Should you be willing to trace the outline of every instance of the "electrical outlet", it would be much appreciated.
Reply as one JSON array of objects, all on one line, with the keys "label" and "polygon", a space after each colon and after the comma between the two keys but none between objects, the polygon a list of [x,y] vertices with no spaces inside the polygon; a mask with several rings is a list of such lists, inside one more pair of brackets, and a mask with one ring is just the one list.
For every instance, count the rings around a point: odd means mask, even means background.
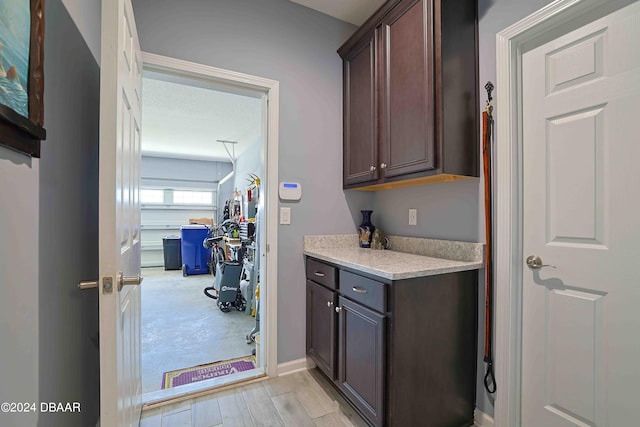
[{"label": "electrical outlet", "polygon": [[280,224],[284,225],[288,225],[291,224],[291,208],[289,207],[281,207],[280,210]]},{"label": "electrical outlet", "polygon": [[417,209],[413,208],[409,209],[409,225],[417,225]]}]

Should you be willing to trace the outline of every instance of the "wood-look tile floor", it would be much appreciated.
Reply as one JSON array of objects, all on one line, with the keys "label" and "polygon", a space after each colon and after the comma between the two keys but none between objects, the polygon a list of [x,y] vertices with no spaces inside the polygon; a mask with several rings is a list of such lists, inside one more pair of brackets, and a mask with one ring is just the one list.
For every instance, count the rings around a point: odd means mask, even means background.
[{"label": "wood-look tile floor", "polygon": [[147,411],[143,411],[140,427],[242,427],[275,426],[298,427],[367,427],[366,423],[336,391],[321,374],[315,370],[303,371],[243,386]]}]

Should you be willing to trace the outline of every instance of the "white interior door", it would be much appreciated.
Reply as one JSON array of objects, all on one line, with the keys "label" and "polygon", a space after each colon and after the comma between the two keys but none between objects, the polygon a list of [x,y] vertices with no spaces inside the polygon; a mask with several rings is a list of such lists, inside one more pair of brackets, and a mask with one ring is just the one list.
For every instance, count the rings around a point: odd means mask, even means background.
[{"label": "white interior door", "polygon": [[638,273],[640,230],[640,143],[638,128],[640,119],[640,2],[631,5],[523,54],[523,255],[538,255],[544,263],[555,267],[523,268],[522,390],[522,426],[630,426],[639,424],[640,346],[640,284]]},{"label": "white interior door", "polygon": [[100,350],[101,426],[138,426],[141,406],[141,392],[140,321],[141,317],[140,282],[140,214],[139,195],[141,100],[141,56],[133,12],[130,0],[110,0],[102,2],[100,127],[99,231]]}]

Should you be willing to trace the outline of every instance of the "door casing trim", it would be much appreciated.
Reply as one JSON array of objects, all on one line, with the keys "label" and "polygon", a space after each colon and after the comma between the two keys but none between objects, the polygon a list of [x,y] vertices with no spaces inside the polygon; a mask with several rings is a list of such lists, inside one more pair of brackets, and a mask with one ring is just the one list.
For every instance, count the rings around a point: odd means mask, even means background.
[{"label": "door casing trim", "polygon": [[278,229],[278,217],[277,213],[278,199],[278,146],[279,124],[279,82],[274,80],[150,53],[142,51],[142,61],[146,70],[165,72],[182,76],[213,81],[264,93],[267,97],[268,106],[266,110],[266,138],[264,146],[265,172],[266,176],[265,199],[264,210],[267,214],[265,220],[265,238],[260,247],[261,260],[260,264],[265,266],[266,282],[272,286],[261,286],[261,295],[262,301],[266,301],[266,316],[262,316],[262,325],[266,326],[262,332],[261,342],[264,344],[265,372],[268,376],[278,376],[277,335],[277,325]]},{"label": "door casing trim", "polygon": [[523,264],[522,241],[522,198],[523,194],[522,179],[522,54],[566,32],[572,22],[591,22],[638,0],[612,0],[604,3],[600,0],[556,0],[497,34],[496,39],[496,102],[496,150],[495,203],[494,207],[496,228],[495,281],[495,368],[497,387],[494,415],[495,425],[499,427],[519,426],[521,422],[521,401],[522,283]]}]

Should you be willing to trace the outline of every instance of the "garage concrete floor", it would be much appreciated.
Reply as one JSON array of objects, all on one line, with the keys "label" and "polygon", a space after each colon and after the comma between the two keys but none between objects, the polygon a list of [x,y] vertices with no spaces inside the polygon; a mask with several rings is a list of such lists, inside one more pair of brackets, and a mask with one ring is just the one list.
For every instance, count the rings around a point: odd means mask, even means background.
[{"label": "garage concrete floor", "polygon": [[250,355],[255,345],[246,343],[245,336],[255,327],[255,318],[234,309],[228,313],[221,312],[214,300],[204,295],[203,290],[205,286],[212,286],[213,275],[194,275],[183,277],[180,270],[165,271],[160,268],[142,268],[144,280],[142,286],[142,394],[160,390],[164,372],[232,358]]}]

